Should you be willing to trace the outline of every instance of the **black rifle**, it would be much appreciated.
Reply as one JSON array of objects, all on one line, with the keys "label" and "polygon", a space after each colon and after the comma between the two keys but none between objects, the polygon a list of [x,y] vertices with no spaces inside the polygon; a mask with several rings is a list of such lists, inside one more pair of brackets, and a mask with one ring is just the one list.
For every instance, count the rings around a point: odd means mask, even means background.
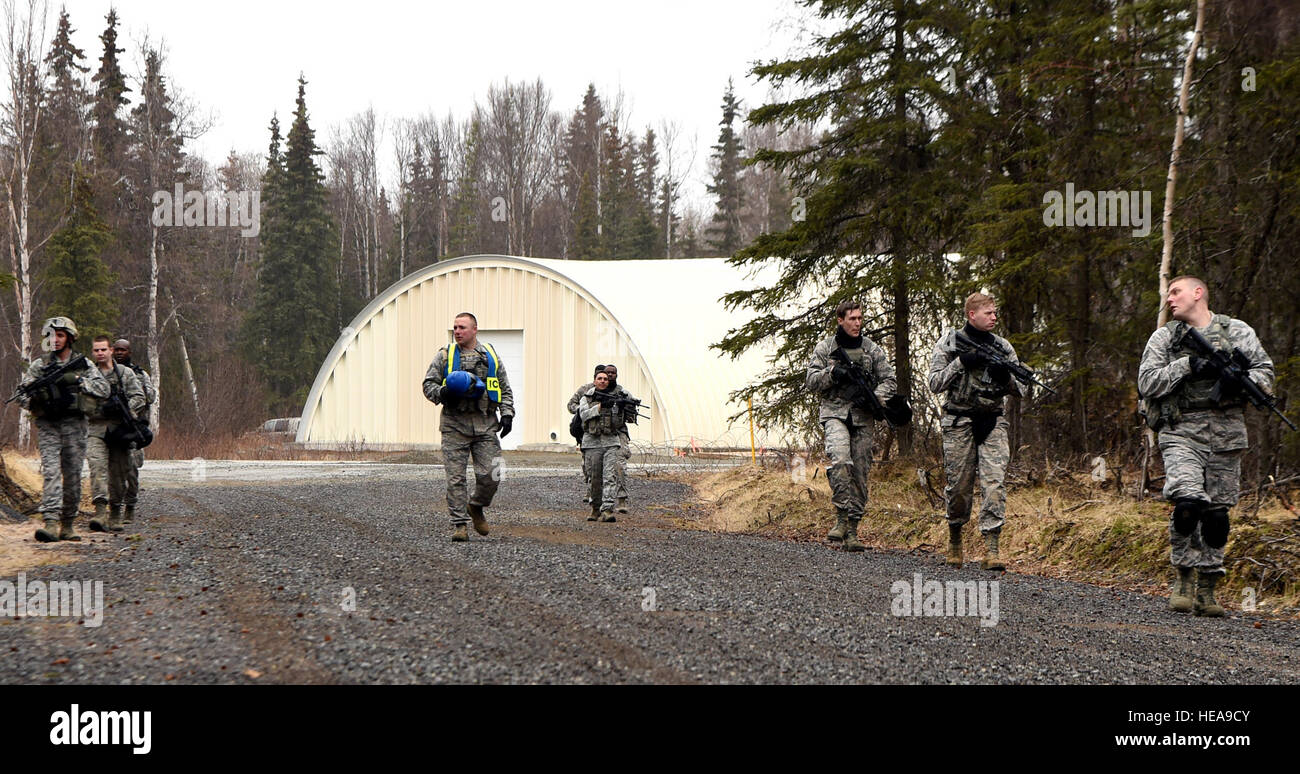
[{"label": "black rifle", "polygon": [[1031,370],[1022,364],[1008,360],[1005,353],[1001,349],[990,344],[979,343],[969,338],[961,331],[956,332],[956,341],[959,348],[981,354],[988,360],[990,364],[1004,367],[1018,380],[1023,383],[1038,385],[1054,395],[1058,394],[1055,390],[1037,379]]},{"label": "black rifle", "polygon": [[831,358],[846,367],[850,376],[848,395],[850,402],[857,407],[871,414],[874,419],[887,421],[892,427],[899,427],[910,422],[912,415],[911,408],[902,396],[896,395],[890,398],[886,404],[882,404],[876,394],[869,378],[863,368],[852,360],[841,346],[831,353]]},{"label": "black rifle", "polygon": [[12,396],[5,401],[6,405],[24,395],[30,398],[36,398],[41,396],[43,392],[54,386],[63,375],[71,371],[79,371],[89,369],[89,364],[84,355],[77,355],[70,358],[66,364],[60,365],[50,364],[38,378],[27,384],[20,384],[15,390]]},{"label": "black rifle", "polygon": [[1193,349],[1202,357],[1210,361],[1219,372],[1219,380],[1210,395],[1211,400],[1217,402],[1221,399],[1225,383],[1239,384],[1242,390],[1253,405],[1262,410],[1266,409],[1272,411],[1294,432],[1299,428],[1276,408],[1275,399],[1263,391],[1248,375],[1252,364],[1240,348],[1234,348],[1231,354],[1218,350],[1194,328],[1188,324],[1185,329],[1184,338],[1191,343]]},{"label": "black rifle", "polygon": [[[625,417],[629,414],[634,417],[649,419],[649,415],[639,414],[639,410],[643,404],[641,400],[628,397],[615,393],[595,391],[594,398],[603,406],[613,406],[616,410],[625,412]],[[631,412],[626,411],[630,406]]]},{"label": "black rifle", "polygon": [[153,434],[147,421],[136,419],[130,410],[129,405],[121,391],[115,388],[111,391],[107,404],[120,422],[105,434],[105,443],[120,448],[129,448],[133,443],[138,450],[147,447],[153,441]]}]

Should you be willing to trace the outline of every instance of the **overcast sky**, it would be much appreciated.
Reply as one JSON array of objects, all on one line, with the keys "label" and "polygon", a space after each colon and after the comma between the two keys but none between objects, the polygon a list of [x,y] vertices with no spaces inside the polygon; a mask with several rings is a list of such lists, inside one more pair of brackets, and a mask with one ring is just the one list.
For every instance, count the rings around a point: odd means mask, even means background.
[{"label": "overcast sky", "polygon": [[[300,70],[308,79],[307,103],[319,143],[328,140],[330,127],[369,107],[390,120],[429,112],[466,117],[476,97],[482,99],[491,83],[541,78],[552,93],[554,106],[568,119],[590,81],[603,96],[624,90],[637,132],[664,119],[678,120],[697,149],[688,199],[703,203],[709,148],[716,140],[722,94],[729,76],[748,107],[760,105],[768,88],[747,76],[752,62],[786,55],[797,43],[807,11],[790,0],[662,0],[658,3],[605,1],[539,2],[507,0],[407,3],[384,0],[348,3],[227,0],[217,3],[185,3],[162,0],[68,0],[76,44],[84,50],[93,75],[103,48],[98,38],[110,5],[118,8],[123,67],[132,79],[132,105],[138,92],[134,79],[140,71],[139,41],[164,41],[171,84],[216,119],[214,126],[188,149],[218,164],[230,150],[266,152],[270,116],[277,110],[286,129]],[[46,45],[55,32],[59,3],[51,2]]]}]

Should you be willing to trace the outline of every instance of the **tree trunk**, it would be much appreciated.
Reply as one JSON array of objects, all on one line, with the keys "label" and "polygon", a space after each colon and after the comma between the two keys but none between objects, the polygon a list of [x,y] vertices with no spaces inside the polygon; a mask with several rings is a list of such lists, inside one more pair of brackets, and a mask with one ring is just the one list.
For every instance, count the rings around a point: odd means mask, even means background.
[{"label": "tree trunk", "polygon": [[1163,299],[1167,296],[1174,238],[1172,218],[1177,170],[1183,143],[1194,60],[1203,34],[1205,0],[1198,0],[1195,30],[1185,61],[1179,95],[1178,111],[1175,124],[1175,131],[1167,176],[1162,222],[1162,253],[1159,275],[1160,306],[1157,327],[1163,326],[1168,320],[1168,311]]},{"label": "tree trunk", "polygon": [[200,432],[205,432],[204,424],[201,413],[196,381],[194,377],[187,346],[180,324],[176,305],[171,291],[169,288],[166,292],[168,302],[171,309],[171,318],[177,332],[184,375],[190,391],[196,420]]},{"label": "tree trunk", "polygon": [[[1178,108],[1175,124],[1175,130],[1167,176],[1162,221],[1162,253],[1159,271],[1159,308],[1156,327],[1164,326],[1168,321],[1168,308],[1165,302],[1168,292],[1174,238],[1172,218],[1177,170],[1184,138],[1193,66],[1196,53],[1203,35],[1205,0],[1198,0],[1195,29],[1184,65],[1182,81],[1180,85]],[[1149,481],[1149,461],[1156,434],[1148,428],[1144,435],[1145,449],[1142,474],[1139,478],[1138,497],[1144,499]]]},{"label": "tree trunk", "polygon": [[159,242],[159,227],[151,225],[150,254],[150,275],[148,289],[148,298],[147,315],[148,319],[147,340],[149,355],[150,375],[153,381],[157,396],[150,408],[150,425],[157,432],[160,428],[159,422],[161,401],[163,390],[160,363],[160,333],[157,320],[158,306],[159,253],[162,248]]}]

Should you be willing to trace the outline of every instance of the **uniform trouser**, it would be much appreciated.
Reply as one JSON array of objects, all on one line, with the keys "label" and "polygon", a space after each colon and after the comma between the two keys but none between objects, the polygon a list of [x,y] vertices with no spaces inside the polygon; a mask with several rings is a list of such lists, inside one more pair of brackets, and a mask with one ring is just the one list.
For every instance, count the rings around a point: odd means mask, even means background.
[{"label": "uniform trouser", "polygon": [[982,502],[979,517],[979,531],[985,534],[998,534],[1005,522],[1005,474],[1009,459],[1008,423],[1005,417],[999,417],[988,437],[977,447],[975,442],[972,418],[946,415],[942,429],[946,488],[947,520],[950,525],[962,526],[969,521],[974,499],[974,487],[977,476],[982,496]]},{"label": "uniform trouser", "polygon": [[139,469],[143,466],[144,456],[143,450],[133,448],[130,453],[131,464],[127,471],[125,484],[124,503],[127,507],[132,508],[136,506],[139,487]]},{"label": "uniform trouser", "polygon": [[[483,507],[490,505],[497,491],[501,469],[497,461],[502,456],[497,433],[491,431],[472,435],[461,432],[453,428],[443,428],[441,434],[445,473],[447,480],[447,504],[453,526],[470,522],[467,507],[470,503]],[[475,479],[473,498],[468,497],[466,469],[472,457]],[[499,427],[495,423],[490,427]]]},{"label": "uniform trouser", "polygon": [[611,511],[615,508],[619,487],[619,474],[620,462],[623,458],[621,445],[603,447],[584,448],[584,458],[589,467],[591,475],[589,487],[589,494],[593,504],[600,504],[600,511]]},{"label": "uniform trouser", "polygon": [[74,518],[78,512],[81,493],[81,469],[86,452],[88,425],[84,416],[75,416],[54,420],[36,419],[43,480],[43,489],[40,509],[46,518]]},{"label": "uniform trouser", "polygon": [[862,519],[868,499],[868,475],[871,462],[872,438],[872,429],[869,425],[853,426],[841,418],[822,419],[825,449],[831,463],[827,473],[832,492],[832,502],[840,516],[855,520]]},{"label": "uniform trouser", "polygon": [[[1245,450],[1213,451],[1203,445],[1179,436],[1161,432],[1158,441],[1167,477],[1162,493],[1171,501],[1182,499],[1196,500],[1209,507],[1229,508],[1238,502],[1241,456]],[[1179,567],[1193,567],[1206,574],[1223,573],[1224,546],[1208,545],[1202,533],[1204,517],[1195,521],[1190,532],[1181,532],[1171,515],[1170,528],[1171,563]],[[1226,545],[1227,525],[1223,524],[1219,529],[1210,531],[1221,534]]]},{"label": "uniform trouser", "polygon": [[135,471],[130,456],[130,449],[112,446],[106,443],[103,433],[105,428],[100,427],[88,434],[86,456],[91,475],[92,500],[96,505],[108,503],[115,507],[124,504],[128,476]]},{"label": "uniform trouser", "polygon": [[622,435],[620,453],[618,459],[618,479],[617,498],[624,499],[628,497],[626,484],[627,474],[627,466],[631,456],[630,438],[626,435]]}]

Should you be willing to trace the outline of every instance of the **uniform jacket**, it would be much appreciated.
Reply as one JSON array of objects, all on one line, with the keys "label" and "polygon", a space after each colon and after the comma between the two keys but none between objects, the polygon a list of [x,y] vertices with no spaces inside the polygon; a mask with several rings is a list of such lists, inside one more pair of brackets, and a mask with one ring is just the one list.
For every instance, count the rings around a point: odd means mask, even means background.
[{"label": "uniform jacket", "polygon": [[[67,416],[83,416],[86,402],[84,395],[96,398],[106,398],[110,393],[109,385],[97,368],[93,364],[80,373],[76,386],[82,397],[78,400],[73,409]],[[27,372],[21,381],[22,386],[29,384],[40,378],[49,366],[56,363],[61,365],[63,361],[59,361],[56,353],[51,352],[33,361],[30,365]],[[31,397],[26,395],[20,395],[17,401],[23,408],[31,408]],[[69,358],[77,357],[75,352]]]},{"label": "uniform jacket", "polygon": [[[134,418],[147,406],[145,393],[133,370],[128,367],[114,362],[109,372],[103,372],[97,366],[93,368],[104,377],[111,391],[122,393]],[[87,401],[87,416],[90,421],[90,433],[102,438],[107,431],[120,423],[120,418],[107,416],[109,402],[107,396],[103,398],[92,398]]]},{"label": "uniform jacket", "polygon": [[[465,399],[447,394],[444,385],[447,369],[450,346],[458,346],[453,343],[440,349],[427,370],[422,386],[426,399],[443,406],[440,419],[440,429],[454,428],[469,435],[491,432],[491,427],[497,424],[497,411],[503,416],[514,416],[513,393],[508,380],[505,364],[498,358],[496,378],[499,382],[501,394],[500,405],[492,400],[486,392],[476,399]],[[487,351],[481,341],[471,350],[461,349],[460,360],[462,369],[486,381],[488,377],[489,364]]]},{"label": "uniform jacket", "polygon": [[[1149,338],[1140,363],[1138,377],[1139,392],[1147,401],[1171,395],[1191,379],[1190,357],[1174,348],[1175,333],[1184,322],[1160,327]],[[1243,406],[1239,403],[1230,407],[1185,411],[1172,427],[1165,426],[1159,431],[1162,437],[1169,434],[1213,451],[1228,451],[1247,448],[1248,443]],[[1274,366],[1251,327],[1242,321],[1227,317],[1227,349],[1240,348],[1250,364],[1248,375],[1266,393],[1273,392]],[[1208,326],[1197,329],[1204,334],[1209,330]]]},{"label": "uniform jacket", "polygon": [[[848,397],[847,385],[833,384],[832,373],[835,362],[830,356],[840,345],[835,334],[820,341],[815,347],[807,367],[806,388],[820,395],[819,421],[836,418],[847,421],[851,419],[854,426],[871,427],[874,419],[869,412],[853,405]],[[875,394],[882,404],[896,393],[897,385],[895,372],[884,351],[878,344],[863,336],[860,356],[855,359],[872,380]]]},{"label": "uniform jacket", "polygon": [[[944,410],[962,411],[1002,411],[1005,405],[1005,396],[1013,393],[1022,396],[1027,395],[1027,388],[1012,376],[1006,383],[1000,384],[989,374],[987,366],[968,371],[959,359],[960,351],[956,341],[957,329],[947,331],[935,345],[932,352],[928,374],[928,387],[934,393],[945,393]],[[1019,362],[1013,346],[1004,338],[991,333],[992,344],[1003,352],[1007,360],[1013,363]]]},{"label": "uniform jacket", "polygon": [[[627,432],[626,426],[629,415],[635,413],[635,408],[626,406],[619,412],[613,407],[604,407],[595,396],[596,390],[594,386],[583,395],[580,401],[578,414],[583,422],[583,438],[581,444],[583,448],[598,448],[623,445]],[[633,398],[626,390],[617,385],[608,391],[625,398]]]}]

